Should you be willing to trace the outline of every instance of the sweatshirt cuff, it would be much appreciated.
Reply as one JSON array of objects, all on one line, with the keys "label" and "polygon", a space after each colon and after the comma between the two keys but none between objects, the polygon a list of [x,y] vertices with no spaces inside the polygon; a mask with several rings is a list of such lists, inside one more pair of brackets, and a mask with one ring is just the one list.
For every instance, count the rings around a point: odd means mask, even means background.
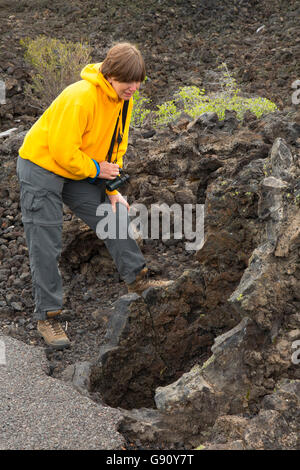
[{"label": "sweatshirt cuff", "polygon": [[94,163],[96,167],[96,176],[93,178],[88,178],[90,182],[94,182],[98,177],[100,173],[100,166],[98,162],[96,160],[92,159],[92,160]]},{"label": "sweatshirt cuff", "polygon": [[118,194],[118,191],[116,190],[110,191],[106,189],[106,194],[109,195],[114,195]]}]

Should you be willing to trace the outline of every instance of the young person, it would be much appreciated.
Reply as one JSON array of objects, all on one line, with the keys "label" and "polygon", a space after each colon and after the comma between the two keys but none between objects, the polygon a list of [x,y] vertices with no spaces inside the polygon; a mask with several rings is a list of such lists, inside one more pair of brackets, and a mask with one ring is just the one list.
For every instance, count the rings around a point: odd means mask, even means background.
[{"label": "young person", "polygon": [[[163,281],[147,281],[146,276],[147,270],[145,260],[134,238],[127,233],[127,238],[118,237],[118,232],[125,234],[121,226],[129,227],[128,211],[129,205],[118,190],[108,191],[104,186],[106,180],[113,180],[118,176],[123,164],[122,160],[127,148],[129,127],[133,103],[132,96],[145,78],[145,65],[142,55],[136,47],[129,43],[119,43],[111,48],[102,63],[90,64],[82,69],[81,80],[65,88],[40,117],[28,132],[20,149],[17,165],[17,172],[20,184],[20,192],[22,219],[29,252],[35,307],[34,311],[38,330],[48,345],[61,349],[70,345],[70,341],[59,322],[63,299],[62,279],[58,264],[62,247],[63,203],[97,233],[97,225],[102,217],[97,210],[101,202],[110,208],[109,217],[115,217],[120,225],[116,237],[108,237],[104,241],[115,263],[121,277],[128,285],[129,292],[141,293],[146,287],[161,285]],[[110,162],[106,160],[116,127],[116,137]],[[123,128],[122,113],[124,102],[128,102],[127,118]]]}]

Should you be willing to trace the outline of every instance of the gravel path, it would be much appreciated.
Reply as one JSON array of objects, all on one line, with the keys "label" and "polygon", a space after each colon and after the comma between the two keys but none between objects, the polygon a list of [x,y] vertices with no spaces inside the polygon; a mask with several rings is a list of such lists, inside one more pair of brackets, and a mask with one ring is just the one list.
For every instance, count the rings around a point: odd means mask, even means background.
[{"label": "gravel path", "polygon": [[29,346],[18,340],[0,334],[0,450],[52,450],[57,449],[80,450],[100,449],[104,450],[119,449],[124,443],[124,439],[116,430],[120,417],[119,411],[108,407],[104,407],[83,396],[70,386],[63,382],[47,375],[47,360],[42,348]]}]

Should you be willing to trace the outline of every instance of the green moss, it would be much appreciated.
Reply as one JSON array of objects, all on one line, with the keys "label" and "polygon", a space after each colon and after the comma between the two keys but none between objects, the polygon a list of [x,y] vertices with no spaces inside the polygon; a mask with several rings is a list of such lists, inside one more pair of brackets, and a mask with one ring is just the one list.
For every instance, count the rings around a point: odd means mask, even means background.
[{"label": "green moss", "polygon": [[215,357],[213,354],[208,360],[204,362],[201,368],[200,372],[204,370],[214,361]]}]

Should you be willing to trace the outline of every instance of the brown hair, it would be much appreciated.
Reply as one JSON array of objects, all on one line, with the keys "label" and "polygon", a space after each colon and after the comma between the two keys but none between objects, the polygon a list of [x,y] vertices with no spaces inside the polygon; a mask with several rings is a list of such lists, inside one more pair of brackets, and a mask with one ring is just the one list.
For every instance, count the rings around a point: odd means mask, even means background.
[{"label": "brown hair", "polygon": [[109,50],[101,66],[100,71],[106,79],[110,77],[120,82],[143,82],[146,76],[144,59],[138,49],[133,45],[129,43],[118,43]]}]

